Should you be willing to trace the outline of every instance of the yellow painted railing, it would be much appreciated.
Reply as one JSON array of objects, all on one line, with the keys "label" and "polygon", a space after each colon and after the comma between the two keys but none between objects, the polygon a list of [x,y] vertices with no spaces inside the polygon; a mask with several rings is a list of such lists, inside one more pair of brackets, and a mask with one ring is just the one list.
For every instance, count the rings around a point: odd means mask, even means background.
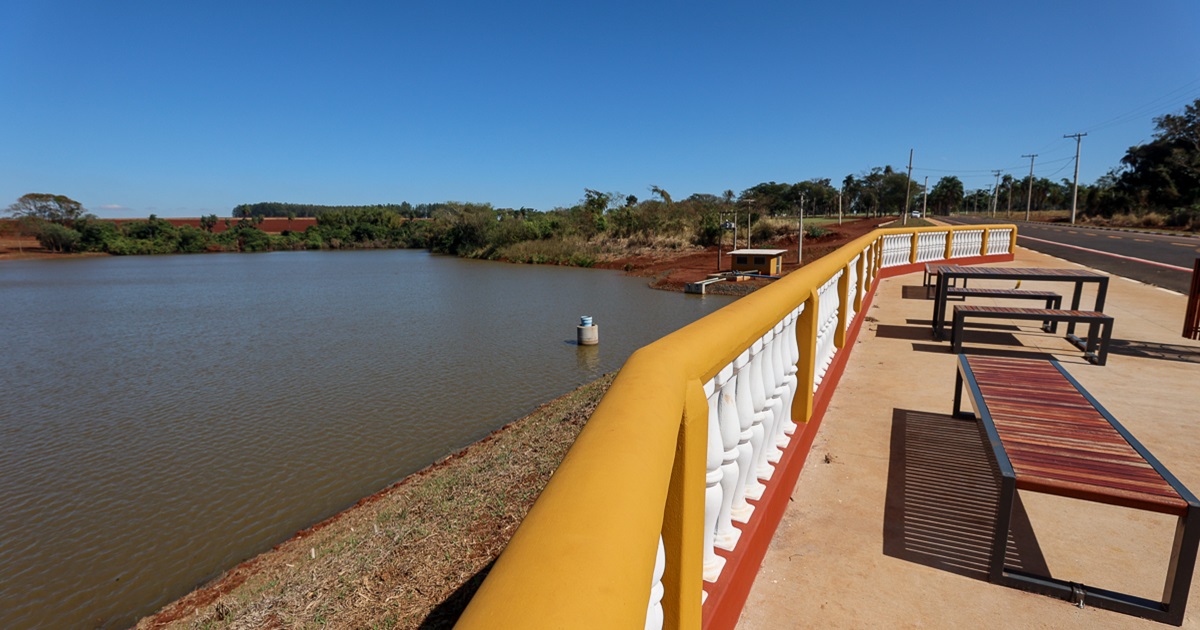
[{"label": "yellow painted railing", "polygon": [[672,628],[701,628],[702,577],[701,573],[709,413],[705,384],[804,304],[794,330],[799,347],[798,386],[790,411],[799,433],[812,416],[817,355],[819,289],[838,276],[836,347],[845,345],[847,331],[862,312],[881,272],[914,270],[924,261],[1010,255],[1015,247],[1016,226],[996,225],[875,230],[764,288],[635,352],[627,361],[600,404],[462,616],[459,628],[645,628],[660,536],[666,559],[661,580],[663,625]]}]

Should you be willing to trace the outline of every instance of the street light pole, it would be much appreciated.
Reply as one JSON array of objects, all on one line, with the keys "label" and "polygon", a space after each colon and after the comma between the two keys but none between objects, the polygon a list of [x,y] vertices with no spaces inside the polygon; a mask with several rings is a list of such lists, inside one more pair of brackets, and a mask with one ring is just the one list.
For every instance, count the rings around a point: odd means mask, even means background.
[{"label": "street light pole", "polygon": [[804,202],[805,198],[802,192],[799,214],[799,227],[797,249],[797,265],[800,265],[802,261],[802,249],[804,233],[803,223],[804,213]]},{"label": "street light pole", "polygon": [[1025,221],[1028,222],[1031,218],[1031,206],[1033,183],[1034,161],[1038,154],[1022,155],[1031,159],[1031,165],[1029,178],[1027,188],[1028,186],[1027,203],[1027,211]]},{"label": "street light pole", "polygon": [[928,181],[928,176],[925,176],[924,181],[923,193],[922,202],[922,217],[923,219],[927,218],[927,203]]},{"label": "street light pole", "polygon": [[909,213],[911,182],[911,177],[913,154],[913,149],[910,149],[910,154],[907,171],[906,194],[904,209],[904,214],[902,218],[902,225],[907,225],[907,216]]}]

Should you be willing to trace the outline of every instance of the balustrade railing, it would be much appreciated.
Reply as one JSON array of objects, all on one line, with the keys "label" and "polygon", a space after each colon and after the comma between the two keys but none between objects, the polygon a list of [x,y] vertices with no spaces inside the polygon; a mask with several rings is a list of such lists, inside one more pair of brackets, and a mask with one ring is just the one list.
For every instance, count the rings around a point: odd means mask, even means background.
[{"label": "balustrade railing", "polygon": [[956,258],[982,255],[983,229],[965,229],[954,232],[952,238],[951,257]]},{"label": "balustrade railing", "polygon": [[1015,232],[1015,228],[998,228],[989,231],[987,242],[987,255],[995,255],[1008,253],[1010,246],[1009,242],[1014,236]]},{"label": "balustrade railing", "polygon": [[950,232],[926,232],[917,235],[917,257],[915,262],[921,263],[945,258],[945,253],[947,238]]},{"label": "balustrade railing", "polygon": [[914,235],[908,234],[885,234],[882,238],[882,263],[883,267],[888,267],[906,264],[912,262],[910,258],[912,237]]},{"label": "balustrade railing", "polygon": [[669,628],[730,627],[745,601],[737,587],[754,568],[779,519],[821,418],[813,413],[832,396],[831,374],[841,365],[880,276],[915,271],[923,261],[950,259],[1003,260],[1016,244],[1014,226],[877,230],[633,354],[464,613],[460,628],[524,627]]}]

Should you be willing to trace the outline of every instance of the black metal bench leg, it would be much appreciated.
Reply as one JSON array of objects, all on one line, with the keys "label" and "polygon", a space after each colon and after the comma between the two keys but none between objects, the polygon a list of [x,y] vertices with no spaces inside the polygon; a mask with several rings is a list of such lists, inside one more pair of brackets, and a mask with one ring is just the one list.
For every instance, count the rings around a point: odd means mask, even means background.
[{"label": "black metal bench leg", "polygon": [[1005,476],[1001,478],[1000,492],[995,522],[994,536],[989,571],[989,580],[994,583],[1004,583],[1008,536],[1016,494],[1016,482],[1015,478]]},{"label": "black metal bench leg", "polygon": [[964,381],[961,372],[956,370],[955,377],[955,382],[954,397],[952,415],[956,417],[968,417],[961,412],[962,407],[962,390],[964,385]]},{"label": "black metal bench leg", "polygon": [[[1047,298],[1046,308],[1052,310],[1061,310],[1061,296],[1054,296],[1056,297]],[[1045,332],[1052,333],[1057,333],[1058,319],[1045,321],[1042,327]]]},{"label": "black metal bench leg", "polygon": [[1099,345],[1097,359],[1097,365],[1102,366],[1106,364],[1109,345],[1111,338],[1112,330],[1114,319],[1108,319],[1101,324],[1101,336],[1099,341]]},{"label": "black metal bench leg", "polygon": [[1162,602],[1167,610],[1167,622],[1177,626],[1182,625],[1197,554],[1197,548],[1200,543],[1200,508],[1190,505],[1186,512],[1178,521],[1165,583]]},{"label": "black metal bench leg", "polygon": [[1099,336],[1100,323],[1095,321],[1088,322],[1088,333],[1083,345],[1085,357],[1088,361],[1094,364],[1099,364],[1099,357],[1097,351],[1097,347],[1100,335]]},{"label": "black metal bench leg", "polygon": [[[1079,310],[1083,286],[1083,282],[1076,282],[1072,298],[1071,309],[1069,310]],[[1075,322],[1070,320],[1067,324],[1067,335],[1072,335],[1075,331]]]},{"label": "black metal bench leg", "polygon": [[965,316],[956,310],[954,315],[951,333],[951,350],[953,354],[962,354],[962,337],[964,332]]}]

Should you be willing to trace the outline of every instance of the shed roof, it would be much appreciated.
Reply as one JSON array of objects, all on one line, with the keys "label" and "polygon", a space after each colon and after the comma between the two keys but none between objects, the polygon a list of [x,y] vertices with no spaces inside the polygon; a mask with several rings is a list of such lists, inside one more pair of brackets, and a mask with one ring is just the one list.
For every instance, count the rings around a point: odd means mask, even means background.
[{"label": "shed roof", "polygon": [[789,250],[783,249],[740,249],[729,252],[730,255],[766,256],[781,256]]}]

